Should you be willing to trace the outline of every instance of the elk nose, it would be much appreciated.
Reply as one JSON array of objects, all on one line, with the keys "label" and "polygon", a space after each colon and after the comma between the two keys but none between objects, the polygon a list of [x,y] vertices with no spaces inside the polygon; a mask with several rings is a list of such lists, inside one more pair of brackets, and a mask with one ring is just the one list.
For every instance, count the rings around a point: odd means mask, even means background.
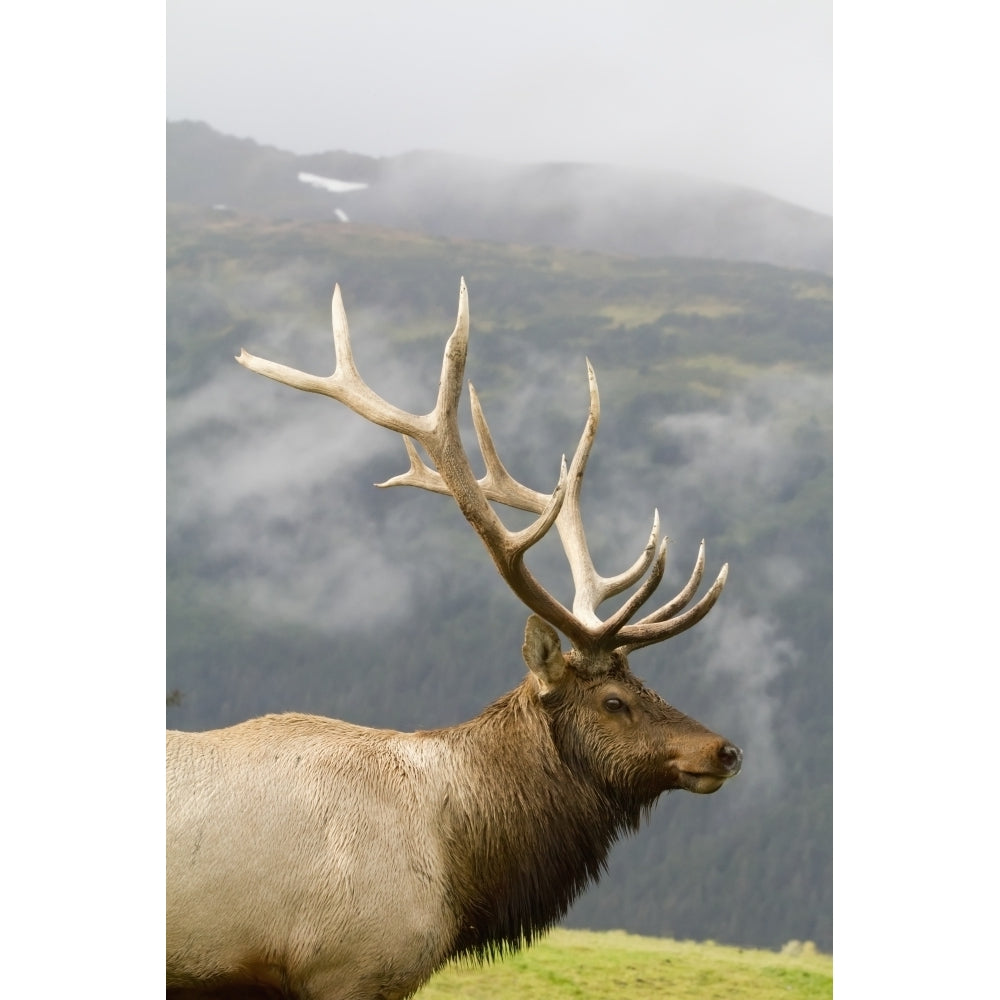
[{"label": "elk nose", "polygon": [[729,772],[729,776],[733,776],[740,772],[742,763],[743,751],[738,747],[731,744],[725,744],[718,752],[718,758],[720,763],[725,770]]}]

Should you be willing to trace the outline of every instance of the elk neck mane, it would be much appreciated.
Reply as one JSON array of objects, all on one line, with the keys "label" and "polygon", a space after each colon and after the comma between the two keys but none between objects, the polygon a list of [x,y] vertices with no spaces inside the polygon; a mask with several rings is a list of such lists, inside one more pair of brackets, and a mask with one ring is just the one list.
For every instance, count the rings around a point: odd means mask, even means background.
[{"label": "elk neck mane", "polygon": [[622,834],[634,831],[655,800],[603,785],[579,773],[579,765],[568,758],[573,748],[561,746],[558,695],[546,695],[544,707],[530,676],[517,688],[497,700],[472,721],[448,729],[420,734],[447,741],[467,780],[449,794],[442,834],[450,864],[448,901],[459,922],[454,954],[485,960],[522,947],[558,922],[578,895],[606,870],[606,859],[613,844]]}]

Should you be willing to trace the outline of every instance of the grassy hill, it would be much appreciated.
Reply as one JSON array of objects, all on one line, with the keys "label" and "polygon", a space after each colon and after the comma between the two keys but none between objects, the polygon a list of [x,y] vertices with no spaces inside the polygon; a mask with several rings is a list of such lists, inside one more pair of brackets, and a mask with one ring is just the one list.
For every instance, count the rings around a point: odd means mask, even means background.
[{"label": "grassy hill", "polygon": [[631,1000],[700,1000],[737,997],[741,1000],[829,1000],[833,994],[832,956],[819,953],[810,943],[790,942],[779,952],[728,947],[710,943],[683,942],[630,935],[619,931],[603,933],[558,929],[525,951],[485,967],[451,966],[437,974],[416,996],[417,1000],[443,1000],[460,997],[467,1000],[616,1000],[626,996]]}]

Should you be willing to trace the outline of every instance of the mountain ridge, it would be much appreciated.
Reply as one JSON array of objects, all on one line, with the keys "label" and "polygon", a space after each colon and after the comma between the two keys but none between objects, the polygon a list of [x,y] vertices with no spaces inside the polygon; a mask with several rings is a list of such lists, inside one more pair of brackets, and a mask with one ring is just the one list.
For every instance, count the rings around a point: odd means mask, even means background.
[{"label": "mountain ridge", "polygon": [[[654,257],[671,256],[758,262],[830,274],[832,270],[832,218],[753,190],[673,172],[565,162],[512,164],[448,153],[419,151],[381,158],[340,150],[301,155],[217,132],[204,122],[167,122],[167,203],[218,207],[264,217],[319,221],[331,219],[419,232],[434,236],[565,248],[625,256]],[[319,182],[323,179],[357,185],[353,190],[326,190]]]}]

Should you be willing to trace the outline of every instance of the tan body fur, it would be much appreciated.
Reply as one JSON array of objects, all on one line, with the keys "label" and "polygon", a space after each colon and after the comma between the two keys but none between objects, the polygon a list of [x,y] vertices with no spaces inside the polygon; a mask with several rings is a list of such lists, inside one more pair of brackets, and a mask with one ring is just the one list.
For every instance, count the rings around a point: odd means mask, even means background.
[{"label": "tan body fur", "polygon": [[[209,733],[168,733],[168,986],[242,977],[325,997],[404,996],[415,977],[422,980],[441,962],[455,922],[441,908],[444,862],[433,836],[450,783],[449,751],[436,739],[357,727],[313,715],[270,716]],[[391,956],[402,955],[398,973],[389,968]],[[374,967],[381,981],[366,983]],[[429,771],[426,759],[433,758],[438,766]]]}]

